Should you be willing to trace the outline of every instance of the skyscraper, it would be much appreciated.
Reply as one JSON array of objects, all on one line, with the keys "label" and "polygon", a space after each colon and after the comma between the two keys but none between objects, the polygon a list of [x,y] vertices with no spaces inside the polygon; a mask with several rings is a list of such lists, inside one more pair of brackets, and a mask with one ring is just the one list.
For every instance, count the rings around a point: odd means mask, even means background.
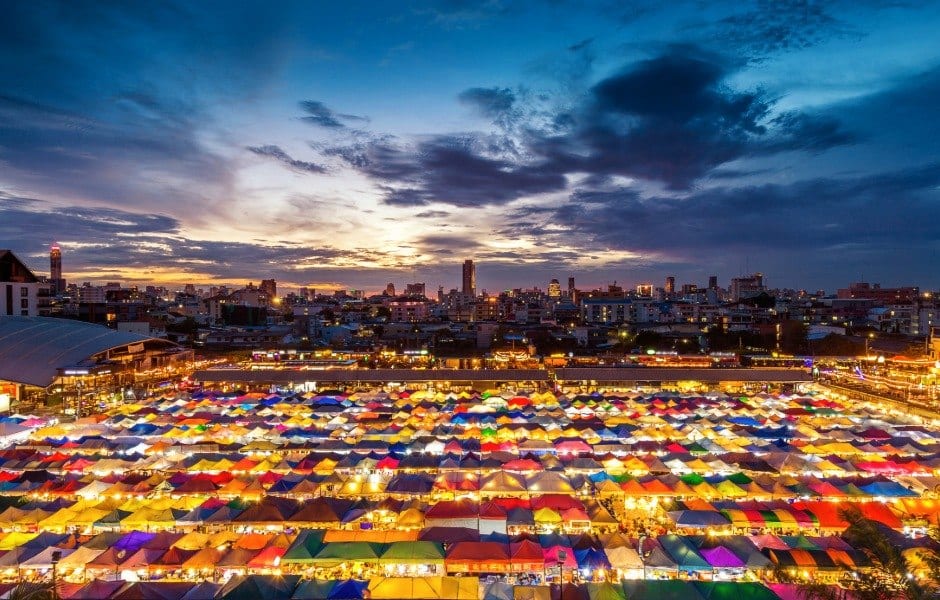
[{"label": "skyscraper", "polygon": [[462,269],[462,293],[466,295],[475,296],[476,294],[476,283],[475,266],[472,260],[468,259],[464,261]]},{"label": "skyscraper", "polygon": [[718,287],[718,276],[716,275],[711,275],[713,276],[709,276],[708,285],[708,289],[717,289]]},{"label": "skyscraper", "polygon": [[675,277],[673,276],[666,277],[664,290],[666,294],[673,294],[675,291]]},{"label": "skyscraper", "polygon": [[50,250],[50,282],[53,295],[57,295],[65,292],[66,284],[62,276],[62,263],[61,250],[57,243],[53,243]]},{"label": "skyscraper", "polygon": [[561,294],[561,289],[560,282],[556,279],[552,279],[549,284],[548,289],[548,294],[549,298],[556,299],[560,298]]}]

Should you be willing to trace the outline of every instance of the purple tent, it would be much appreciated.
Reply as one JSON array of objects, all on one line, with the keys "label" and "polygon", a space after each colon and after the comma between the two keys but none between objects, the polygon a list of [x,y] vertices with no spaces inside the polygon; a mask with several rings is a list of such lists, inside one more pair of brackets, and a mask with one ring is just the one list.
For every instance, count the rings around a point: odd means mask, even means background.
[{"label": "purple tent", "polygon": [[111,547],[118,550],[127,550],[135,553],[138,550],[145,544],[151,541],[156,535],[155,533],[151,533],[139,531],[131,531],[125,535]]},{"label": "purple tent", "polygon": [[723,546],[718,546],[710,549],[702,549],[699,551],[702,556],[712,567],[719,568],[741,568],[745,567],[745,563],[732,552]]}]

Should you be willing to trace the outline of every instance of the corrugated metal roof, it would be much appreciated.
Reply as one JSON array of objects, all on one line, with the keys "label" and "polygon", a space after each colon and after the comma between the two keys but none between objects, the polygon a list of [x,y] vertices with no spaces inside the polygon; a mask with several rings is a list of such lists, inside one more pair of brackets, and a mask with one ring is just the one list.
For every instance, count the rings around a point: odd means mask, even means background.
[{"label": "corrugated metal roof", "polygon": [[548,381],[548,372],[538,369],[497,370],[461,369],[340,369],[318,370],[281,370],[277,369],[255,370],[222,369],[197,371],[194,377],[200,382],[246,382],[297,383],[306,381],[327,382],[412,382],[437,381]]},{"label": "corrugated metal roof", "polygon": [[73,366],[94,355],[116,347],[156,339],[136,334],[115,331],[103,326],[66,319],[39,317],[0,316],[0,380],[4,380],[42,387],[50,385],[54,379],[58,368]]},{"label": "corrugated metal roof", "polygon": [[677,368],[631,367],[618,368],[587,367],[583,368],[560,368],[555,371],[556,379],[563,381],[643,382],[684,381],[718,382],[725,381],[760,382],[807,382],[812,380],[810,373],[804,369],[742,368]]}]

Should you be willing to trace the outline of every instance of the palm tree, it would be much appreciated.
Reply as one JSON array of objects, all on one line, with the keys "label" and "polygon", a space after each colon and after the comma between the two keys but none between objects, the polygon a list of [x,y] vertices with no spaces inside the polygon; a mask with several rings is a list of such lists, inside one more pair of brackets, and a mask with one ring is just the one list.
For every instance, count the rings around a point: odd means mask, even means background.
[{"label": "palm tree", "polygon": [[935,597],[937,589],[934,583],[918,581],[911,573],[910,565],[898,547],[892,544],[881,528],[874,522],[865,518],[857,508],[850,506],[839,510],[839,516],[850,524],[846,532],[852,537],[853,546],[865,554],[872,564],[871,568],[863,572],[855,572],[839,586],[816,583],[801,583],[799,592],[803,600],[922,600]]},{"label": "palm tree", "polygon": [[42,582],[21,582],[9,591],[6,597],[10,600],[57,600],[58,598],[53,582],[48,581]]}]

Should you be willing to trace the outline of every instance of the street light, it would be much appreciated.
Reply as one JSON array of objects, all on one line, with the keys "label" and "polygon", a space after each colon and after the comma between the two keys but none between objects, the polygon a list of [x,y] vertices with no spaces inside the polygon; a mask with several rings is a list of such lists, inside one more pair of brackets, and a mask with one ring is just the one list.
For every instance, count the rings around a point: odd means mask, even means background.
[{"label": "street light", "polygon": [[873,332],[869,332],[865,339],[865,357],[867,358],[869,355],[869,340],[874,339],[875,335]]}]

